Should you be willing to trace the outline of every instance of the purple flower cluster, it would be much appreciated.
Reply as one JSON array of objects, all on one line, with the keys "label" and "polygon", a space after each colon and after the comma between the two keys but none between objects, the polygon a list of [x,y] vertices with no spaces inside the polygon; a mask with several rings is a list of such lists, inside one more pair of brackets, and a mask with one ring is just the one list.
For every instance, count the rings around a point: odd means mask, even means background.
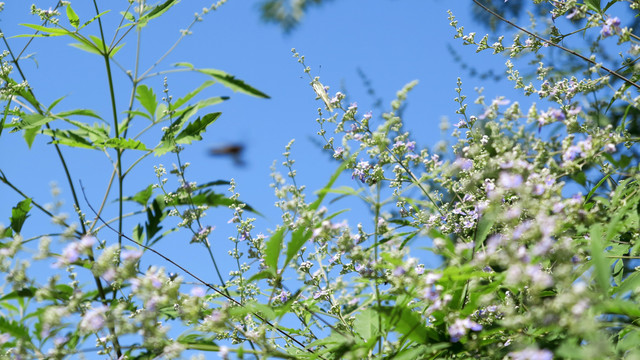
[{"label": "purple flower cluster", "polygon": [[605,24],[602,27],[600,33],[603,38],[605,38],[611,36],[615,33],[620,32],[620,25],[621,21],[618,17],[614,17],[612,18],[607,18],[609,19],[605,20]]}]

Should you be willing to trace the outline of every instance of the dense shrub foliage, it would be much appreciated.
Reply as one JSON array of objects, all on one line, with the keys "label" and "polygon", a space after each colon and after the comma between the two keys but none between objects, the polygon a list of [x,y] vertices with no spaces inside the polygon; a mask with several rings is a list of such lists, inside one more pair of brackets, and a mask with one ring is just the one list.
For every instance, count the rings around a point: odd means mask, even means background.
[{"label": "dense shrub foliage", "polygon": [[[281,174],[274,167],[272,184],[282,215],[280,225],[270,232],[255,228],[250,208],[236,192],[234,180],[197,184],[189,181],[181,151],[196,140],[221,114],[207,111],[226,97],[195,100],[198,93],[215,82],[250,96],[269,96],[220,69],[199,69],[187,63],[178,64],[183,70],[201,73],[212,80],[175,99],[168,86],[155,90],[141,83],[151,72],[130,71],[131,89],[117,89],[112,81],[113,59],[128,34],[143,31],[147,22],[160,21],[177,1],[168,0],[156,5],[134,0],[118,15],[98,11],[94,14],[77,14],[66,0],[53,9],[31,9],[42,23],[26,25],[25,36],[66,36],[103,63],[113,105],[127,99],[127,112],[110,114],[111,121],[92,122],[103,117],[89,108],[57,112],[56,104],[42,104],[24,76],[10,39],[4,39],[1,76],[3,110],[0,129],[1,137],[22,135],[30,145],[36,137],[46,137],[52,148],[99,149],[113,160],[112,180],[101,204],[86,202],[60,151],[60,164],[66,173],[78,219],[65,218],[35,202],[1,171],[2,192],[16,192],[25,198],[17,204],[0,204],[12,208],[8,227],[0,229],[0,263],[4,280],[0,288],[0,356],[9,359],[61,359],[97,355],[111,359],[205,358],[208,351],[225,358],[356,359],[368,358],[419,359],[593,359],[614,358],[639,359],[640,279],[635,260],[639,255],[640,203],[638,140],[640,38],[625,23],[640,13],[638,1],[533,1],[529,25],[514,24],[476,0],[474,5],[500,23],[507,35],[467,33],[450,12],[451,35],[462,44],[506,57],[505,76],[515,86],[511,94],[487,100],[479,88],[472,103],[461,79],[456,85],[458,107],[450,148],[420,148],[415,144],[420,134],[405,133],[399,111],[416,82],[406,84],[380,118],[321,83],[305,62],[304,56],[292,50],[318,99],[318,134],[336,161],[336,172],[326,175],[327,185],[313,195],[297,182],[292,142],[287,145]],[[205,248],[212,258],[213,280],[200,279],[165,253],[152,267],[140,266],[141,261],[165,235],[175,231],[189,237],[195,252]],[[228,254],[238,266],[229,275],[219,272],[209,238],[214,225],[205,225],[205,211],[212,206],[229,206],[238,232],[232,235]],[[174,168],[156,167],[157,183],[136,194],[122,193],[127,173],[150,154],[170,158]],[[26,239],[20,234],[31,211],[45,213],[61,231]],[[356,223],[330,198],[351,196],[371,208],[369,223]],[[52,264],[52,272],[31,278],[25,270],[34,263]],[[105,34],[103,16],[122,16],[116,34]],[[415,253],[426,247],[442,264],[434,269]],[[141,218],[132,232],[122,228],[125,215]],[[105,207],[117,207],[115,220],[103,220]],[[223,0],[197,14],[194,23],[223,4]],[[125,201],[140,206],[133,215],[122,212]],[[351,186],[335,185],[342,173],[351,175]],[[584,48],[567,48],[568,39],[581,38]],[[218,185],[229,186],[228,197],[211,190]],[[181,267],[179,274],[164,271],[169,264]],[[530,99],[526,105],[509,97]]]}]

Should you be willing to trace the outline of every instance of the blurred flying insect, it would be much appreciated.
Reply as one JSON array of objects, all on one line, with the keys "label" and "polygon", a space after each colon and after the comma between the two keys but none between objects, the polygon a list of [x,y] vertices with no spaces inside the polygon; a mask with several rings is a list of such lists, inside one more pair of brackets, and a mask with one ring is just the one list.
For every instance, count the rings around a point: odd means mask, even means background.
[{"label": "blurred flying insect", "polygon": [[329,111],[333,112],[333,107],[331,104],[330,99],[324,87],[319,81],[317,76],[311,83],[312,86],[314,90],[318,97],[319,98],[324,102]]},{"label": "blurred flying insect", "polygon": [[230,156],[236,166],[244,166],[245,164],[242,158],[242,154],[245,148],[244,144],[229,144],[221,146],[215,147],[210,149],[209,154],[212,156]]}]

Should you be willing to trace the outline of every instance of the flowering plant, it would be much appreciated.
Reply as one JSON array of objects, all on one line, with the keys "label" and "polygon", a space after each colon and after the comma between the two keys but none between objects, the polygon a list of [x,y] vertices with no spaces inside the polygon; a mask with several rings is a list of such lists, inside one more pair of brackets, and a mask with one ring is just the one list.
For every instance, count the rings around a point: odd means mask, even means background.
[{"label": "flowering plant", "polygon": [[[57,112],[39,101],[19,70],[19,59],[5,51],[2,70],[4,111],[0,129],[22,133],[30,145],[36,136],[48,136],[56,150],[63,145],[112,152],[113,174],[101,206],[83,203],[61,152],[57,151],[73,195],[79,225],[33,201],[1,171],[0,181],[25,198],[12,208],[10,226],[1,230],[0,263],[6,276],[1,295],[0,346],[4,358],[65,358],[78,355],[89,340],[95,341],[99,354],[116,359],[174,358],[214,351],[224,358],[354,359],[359,358],[428,359],[478,358],[537,359],[566,358],[638,358],[640,277],[635,266],[640,234],[640,181],[637,151],[640,77],[635,57],[640,53],[640,40],[625,23],[623,14],[636,14],[640,5],[632,1],[624,11],[615,0],[602,7],[599,1],[546,2],[544,26],[520,27],[476,0],[477,7],[516,28],[512,43],[504,44],[505,36],[477,39],[448,14],[454,35],[465,45],[510,56],[505,69],[519,96],[538,96],[540,104],[499,97],[488,102],[480,91],[471,111],[460,78],[455,89],[458,107],[452,147],[420,147],[417,135],[404,131],[400,109],[417,82],[408,83],[379,117],[349,101],[343,92],[333,93],[312,75],[303,55],[293,50],[319,100],[318,133],[338,167],[311,201],[297,181],[291,141],[285,148],[282,176],[274,166],[272,178],[282,223],[267,235],[255,230],[255,219],[246,215],[255,210],[239,198],[234,180],[200,185],[187,180],[188,163],[181,161],[183,147],[197,141],[221,113],[208,113],[192,120],[200,111],[228,99],[219,97],[188,103],[212,81],[174,101],[165,78],[162,101],[142,82],[150,72],[129,72],[133,87],[124,119],[114,111],[112,124],[92,124],[77,119],[100,116],[86,109]],[[68,1],[51,10],[32,8],[44,25],[26,25],[41,35],[71,37],[77,47],[103,58],[114,110],[117,103],[111,72],[112,57],[121,49],[119,31],[140,31],[175,4],[170,0],[153,7],[142,1],[131,2],[110,45],[102,37],[85,35],[82,28],[95,21],[102,35],[101,11],[83,25]],[[172,232],[187,232],[191,243],[207,249],[217,281],[206,281],[155,248],[160,240]],[[215,226],[205,224],[205,210],[215,206],[229,206],[236,230],[228,254],[238,267],[226,276],[219,271],[209,237]],[[122,183],[133,167],[149,155],[174,155],[178,188],[172,191],[165,166],[155,167],[157,183],[127,197]],[[39,234],[37,253],[22,235],[26,219],[35,207],[64,229],[57,236],[65,243],[59,255],[50,249],[51,235]],[[180,68],[202,74],[236,91],[263,98],[268,95],[218,69],[199,69],[182,62]],[[603,47],[591,46],[588,55],[565,47],[562,40],[578,34],[575,27],[598,43],[621,48],[621,64],[603,55]],[[363,201],[370,211],[367,222],[356,222],[329,200],[333,196]],[[42,279],[28,275],[30,251],[34,261],[48,261],[60,272]],[[146,219],[128,234],[123,227],[125,201],[142,207],[132,213]],[[116,183],[118,208],[114,221],[103,219],[112,181]],[[557,58],[582,60],[582,73],[545,63]],[[161,256],[163,262],[141,267],[142,256],[151,252]],[[342,173],[350,174],[350,185],[336,186]],[[227,184],[231,195],[223,196],[212,189]],[[196,16],[194,23],[223,3],[219,2]],[[168,325],[177,323],[185,331],[171,334]],[[429,257],[417,256],[419,248],[428,248]],[[178,267],[180,273],[167,273],[166,265]],[[123,154],[141,153],[132,161]],[[154,139],[151,129],[162,128]],[[525,60],[535,58],[534,69]]]}]

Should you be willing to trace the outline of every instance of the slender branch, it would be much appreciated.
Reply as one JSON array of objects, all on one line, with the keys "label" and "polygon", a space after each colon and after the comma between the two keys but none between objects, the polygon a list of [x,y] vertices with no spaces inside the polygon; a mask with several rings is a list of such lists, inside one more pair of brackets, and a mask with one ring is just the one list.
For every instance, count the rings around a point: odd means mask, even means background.
[{"label": "slender branch", "polygon": [[[82,193],[88,207],[107,228],[118,234],[118,236],[127,240],[157,255],[167,262],[176,267],[191,277],[199,283],[205,286],[234,304],[240,307],[244,307],[244,305],[214,286],[208,283],[185,268],[161,253],[150,247],[135,241],[123,233],[118,233],[118,230],[108,224],[99,216],[90,203],[86,195],[84,187],[81,182]],[[298,340],[263,317],[255,313],[252,313],[255,317],[287,338],[310,353],[315,354],[313,350],[308,348]],[[316,354],[317,358],[324,359],[322,356]]]},{"label": "slender branch", "polygon": [[493,16],[515,28],[543,42],[548,45],[556,47],[587,62],[591,64],[599,67],[603,70],[618,78],[622,80],[631,86],[633,86],[638,89],[640,89],[640,85],[639,85],[627,78],[620,74],[616,71],[608,68],[601,64],[596,63],[595,61],[588,58],[580,54],[561,45],[557,44],[527,30],[506,19],[479,2],[478,0],[473,0],[474,3],[489,13]]}]

